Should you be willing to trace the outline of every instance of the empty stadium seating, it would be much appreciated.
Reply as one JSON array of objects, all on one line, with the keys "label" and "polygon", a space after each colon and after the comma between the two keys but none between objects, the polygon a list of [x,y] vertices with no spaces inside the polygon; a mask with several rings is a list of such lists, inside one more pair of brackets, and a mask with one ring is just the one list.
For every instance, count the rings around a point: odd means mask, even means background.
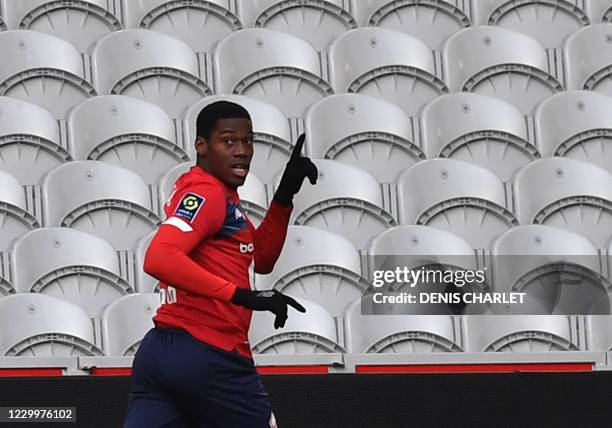
[{"label": "empty stadium seating", "polygon": [[599,350],[608,352],[612,350],[612,331],[610,327],[612,324],[612,316],[608,315],[594,315],[586,317],[585,323],[587,334],[587,347],[591,350]]},{"label": "empty stadium seating", "polygon": [[73,45],[81,52],[85,52],[98,40],[113,31],[121,30],[122,26],[118,18],[114,13],[113,0],[86,0],[75,2],[68,2],[55,0],[1,0],[0,5],[0,10],[10,29],[24,29],[44,32],[65,39]]},{"label": "empty stadium seating", "polygon": [[[345,317],[347,352],[357,354],[410,354],[419,353],[428,354],[442,352],[457,352],[462,350],[457,343],[459,339],[456,334],[452,317],[441,315],[407,315],[395,313],[386,315],[381,313],[362,311],[362,301],[358,300],[348,308]],[[368,299],[367,295],[364,299]]]},{"label": "empty stadium seating", "polygon": [[495,98],[472,93],[455,93],[438,97],[424,108],[422,115],[422,146],[428,158],[444,157],[462,160],[484,167],[496,174],[501,181],[506,182],[511,180],[516,170],[539,157],[538,149],[529,142],[527,123],[520,111],[515,107]]},{"label": "empty stadium seating", "polygon": [[327,97],[311,106],[305,117],[305,126],[307,154],[312,157],[340,161],[364,170],[369,173],[382,183],[392,183],[398,172],[417,161],[426,158],[421,149],[415,141],[415,132],[410,120],[399,107],[376,98],[358,94],[340,94]]},{"label": "empty stadium seating", "polygon": [[443,46],[443,64],[450,90],[454,92],[463,91],[493,96],[514,105],[524,114],[531,114],[536,105],[549,96],[563,89],[562,85],[551,73],[545,48],[533,38],[514,31],[492,26],[474,26],[463,30],[450,37]]},{"label": "empty stadium seating", "polygon": [[557,48],[561,47],[566,37],[583,26],[590,24],[590,20],[585,10],[581,9],[579,5],[582,2],[550,1],[515,2],[506,0],[472,0],[472,11],[478,24],[499,26],[525,34],[537,40],[546,48]]},{"label": "empty stadium seating", "polygon": [[38,293],[27,293],[8,296],[0,299],[0,356],[60,357],[95,356],[101,356],[102,352],[95,344],[93,324],[84,311],[77,306],[64,300]]},{"label": "empty stadium seating", "polygon": [[196,56],[189,46],[180,40],[151,30],[125,30],[112,33],[97,42],[91,52],[92,72],[92,80],[100,95],[113,94],[133,96],[158,105],[165,109],[172,118],[180,118],[185,108],[196,102],[201,98],[212,93],[211,88],[201,79]]},{"label": "empty stadium seating", "polygon": [[418,38],[426,43],[431,50],[439,49],[446,38],[465,27],[471,25],[468,2],[453,0],[436,1],[432,0],[393,2],[386,0],[351,0],[351,4],[360,25],[367,26],[376,26],[404,32]]},{"label": "empty stadium seating", "polygon": [[291,134],[289,122],[282,112],[272,105],[241,95],[219,95],[204,98],[189,108],[186,112],[183,124],[184,144],[195,160],[194,144],[197,137],[196,132],[197,116],[204,107],[213,102],[224,100],[236,103],[243,106],[251,115],[254,137],[254,152],[250,168],[250,172],[254,174],[265,184],[271,183],[274,177],[279,171],[283,170],[292,150]]},{"label": "empty stadium seating", "polygon": [[[391,228],[372,239],[367,249],[368,261],[368,270],[372,280],[374,271],[394,271],[398,268],[403,269],[418,270],[422,268],[435,271],[462,270],[476,271],[477,267],[477,262],[474,250],[466,241],[451,233],[426,226],[415,225],[409,226],[403,225]],[[460,290],[446,290],[446,284],[439,280],[422,278],[419,283],[405,282],[398,282],[388,283],[378,290],[397,292],[408,292],[412,294],[439,292],[452,292]],[[427,314],[449,313],[452,311],[444,306],[425,304],[418,308],[418,313]],[[466,284],[461,285],[464,290],[475,291],[483,291],[488,287],[484,281],[482,283]],[[416,313],[417,309],[406,307],[404,314]]]},{"label": "empty stadium seating", "polygon": [[145,273],[143,269],[145,255],[149,245],[155,233],[155,231],[137,241],[134,248],[135,266],[135,281],[134,288],[137,293],[151,293],[158,292],[159,288],[159,280]]},{"label": "empty stadium seating", "polygon": [[3,58],[11,58],[0,63],[0,95],[13,97],[25,100],[39,105],[50,111],[58,119],[63,118],[67,111],[85,99],[97,93],[91,84],[85,80],[83,62],[80,54],[74,46],[62,39],[40,32],[28,30],[0,31],[0,48]]},{"label": "empty stadium seating", "polygon": [[494,290],[504,292],[512,291],[526,293],[531,297],[526,304],[516,304],[511,307],[502,313],[516,313],[530,315],[553,314],[576,315],[589,313],[590,307],[606,294],[607,282],[600,274],[598,252],[591,242],[579,235],[565,230],[543,225],[526,225],[511,229],[498,238],[493,244],[491,252]]},{"label": "empty stadium seating", "polygon": [[357,23],[349,11],[344,8],[346,2],[342,0],[309,0],[297,2],[280,2],[276,0],[237,0],[237,6],[240,15],[246,26],[261,27],[286,32],[305,40],[311,44],[319,51],[324,51],[331,40],[348,30],[356,27]]},{"label": "empty stadium seating", "polygon": [[137,173],[149,184],[157,183],[162,175],[177,164],[190,160],[187,154],[176,140],[176,129],[171,119],[163,109],[140,99],[117,95],[93,97],[80,104],[71,111],[67,119],[69,146],[76,160],[97,160],[123,167]]},{"label": "empty stadium seating", "polygon": [[330,314],[321,306],[313,302],[298,298],[297,301],[306,308],[306,314],[299,313],[294,309],[289,307],[288,318],[284,327],[279,329],[273,329],[275,314],[267,312],[254,312],[249,333],[249,341],[254,354],[292,355],[342,352],[342,347],[339,341],[336,324]]},{"label": "empty stadium seating", "polygon": [[121,0],[125,20],[126,28],[138,28],[156,31],[180,39],[186,43],[196,52],[209,52],[220,39],[234,31],[241,29],[242,25],[238,17],[228,6],[229,2],[225,0],[186,2],[180,2],[165,0],[151,0],[143,1]]},{"label": "empty stadium seating", "polygon": [[[260,224],[264,217],[268,206],[265,187],[257,177],[253,174],[248,174],[244,184],[238,188],[238,193],[241,200],[241,205],[246,209],[250,219],[256,227]],[[160,206],[166,203],[171,196],[173,187],[175,183],[180,176],[191,168],[195,166],[195,162],[188,162],[179,165],[168,171],[162,178],[159,185],[160,195]],[[161,217],[165,217],[164,213],[160,211]]]},{"label": "empty stadium seating", "polygon": [[16,178],[0,169],[0,251],[7,251],[10,247],[13,241],[23,235],[30,230],[40,227],[39,221],[29,210],[26,201],[26,193]]},{"label": "empty stadium seating", "polygon": [[317,303],[323,307],[333,316],[341,316],[349,304],[358,299],[368,286],[361,276],[360,258],[358,252],[347,239],[330,232],[305,226],[290,226],[288,230],[282,253],[276,263],[273,271],[268,275],[256,275],[256,288],[262,290],[273,288],[295,297],[306,299]]},{"label": "empty stadium seating", "polygon": [[123,295],[133,292],[132,288],[120,275],[119,259],[111,245],[96,236],[70,228],[41,228],[27,233],[14,243],[11,253],[16,291],[20,293],[41,293],[66,300],[79,306],[92,318],[99,317],[106,306]]},{"label": "empty stadium seating", "polygon": [[544,156],[562,156],[589,162],[607,170],[612,173],[612,147],[610,143],[612,136],[612,120],[608,113],[612,108],[612,98],[604,95],[589,91],[567,91],[554,95],[540,104],[535,113],[536,135],[537,144]]},{"label": "empty stadium seating", "polygon": [[148,293],[146,294],[133,294],[120,298],[106,308],[102,317],[103,349],[106,355],[115,356],[134,356],[142,339],[149,329],[153,328],[152,318],[155,314],[157,309],[160,305],[160,295],[157,293]]},{"label": "empty stadium seating", "polygon": [[514,182],[514,192],[516,211],[521,224],[544,224],[573,231],[589,239],[598,248],[604,248],[612,235],[612,173],[586,162],[568,158],[551,157],[535,161],[526,166],[517,173]]},{"label": "empty stadium seating", "polygon": [[586,4],[588,5],[590,11],[591,23],[612,22],[612,6],[608,0],[586,0]]},{"label": "empty stadium seating", "polygon": [[328,230],[346,237],[358,249],[364,248],[369,240],[387,228],[395,225],[396,221],[383,207],[381,190],[375,179],[364,171],[350,165],[330,160],[313,160],[320,172],[316,186],[312,186],[309,182],[304,183],[300,191],[293,199],[294,208],[292,212],[290,222],[297,225],[305,225]]},{"label": "empty stadium seating", "polygon": [[50,112],[34,104],[13,98],[0,96],[0,169],[14,176],[23,185],[34,185],[38,183],[43,175],[63,162],[72,160],[72,156],[60,141],[60,132],[57,122]]},{"label": "empty stadium seating", "polygon": [[220,94],[235,94],[248,96],[276,106],[288,117],[301,117],[310,105],[333,92],[328,83],[321,77],[321,66],[318,54],[310,44],[294,36],[280,31],[254,28],[234,32],[218,43],[214,53],[214,71],[216,92]]},{"label": "empty stadium seating", "polygon": [[416,116],[423,106],[437,96],[448,92],[446,85],[437,75],[432,52],[422,41],[406,34],[381,28],[371,27],[363,27],[346,32],[333,41],[329,49],[330,81],[336,93],[353,92],[380,98],[400,106],[410,116]]},{"label": "empty stadium seating", "polygon": [[513,213],[507,209],[504,187],[501,181],[490,171],[479,166],[455,159],[430,159],[416,164],[400,174],[397,179],[398,207],[399,224],[412,224],[427,225],[450,232],[464,239],[474,248],[488,248],[491,241],[510,228],[519,225]]},{"label": "empty stadium seating", "polygon": [[54,226],[70,227],[96,235],[108,241],[116,249],[130,250],[136,241],[152,231],[159,223],[159,218],[152,210],[150,193],[146,183],[136,174],[123,168],[99,161],[74,161],[57,167],[46,176],[41,184],[44,197],[43,208],[44,225],[49,227]]},{"label": "empty stadium seating", "polygon": [[465,340],[465,350],[471,352],[537,353],[544,352],[575,351],[579,349],[576,343],[576,338],[572,330],[569,317],[560,315],[552,316],[536,315],[532,316],[500,315],[491,315],[487,316],[463,316],[463,332]]},{"label": "empty stadium seating", "polygon": [[612,24],[605,23],[588,26],[577,31],[567,38],[564,45],[564,60],[567,84],[568,89],[584,89],[598,92],[608,95],[612,95],[612,80],[610,79],[612,67]]},{"label": "empty stadium seating", "polygon": [[[255,290],[275,289],[296,297],[309,311],[304,315],[290,308],[286,327],[275,331],[271,313],[254,312],[249,339],[258,364],[330,365],[330,371],[356,371],[356,364],[398,364],[449,361],[497,361],[493,353],[515,354],[499,361],[556,360],[573,351],[593,351],[610,367],[612,295],[612,78],[612,8],[610,0],[68,0],[0,0],[0,357],[36,356],[44,367],[54,358],[79,358],[79,369],[131,362],[159,304],[158,280],[143,272],[143,259],[177,178],[195,164],[196,117],[204,106],[222,99],[244,105],[253,119],[255,153],[246,183],[237,190],[254,226],[259,226],[298,135],[306,133],[305,155],[312,157],[320,172],[316,187],[306,181],[296,197],[284,249],[271,274],[250,276]],[[485,283],[468,291],[524,292],[525,304],[468,305],[465,309],[445,304],[373,304],[372,272],[395,267],[488,270]],[[407,291],[405,284],[393,283],[388,294]],[[420,284],[413,291],[432,291],[437,284]]]}]

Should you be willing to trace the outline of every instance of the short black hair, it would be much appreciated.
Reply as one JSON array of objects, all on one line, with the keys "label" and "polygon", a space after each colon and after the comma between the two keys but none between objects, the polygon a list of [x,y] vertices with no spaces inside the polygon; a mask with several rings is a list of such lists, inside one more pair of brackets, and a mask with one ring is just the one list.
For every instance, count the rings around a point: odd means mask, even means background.
[{"label": "short black hair", "polygon": [[251,117],[246,109],[240,105],[229,101],[217,101],[205,106],[198,115],[196,125],[196,130],[197,136],[203,137],[204,139],[208,140],[219,119],[240,118],[248,119],[251,122]]}]

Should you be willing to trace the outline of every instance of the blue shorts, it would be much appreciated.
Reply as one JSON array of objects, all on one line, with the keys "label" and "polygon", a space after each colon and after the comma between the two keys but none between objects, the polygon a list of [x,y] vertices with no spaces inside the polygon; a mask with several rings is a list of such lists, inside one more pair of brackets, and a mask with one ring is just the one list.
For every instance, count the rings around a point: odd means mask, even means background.
[{"label": "blue shorts", "polygon": [[211,346],[197,340],[185,331],[159,328],[153,328],[145,336],[136,354],[133,364],[127,417],[123,428],[202,427],[269,428],[271,415],[269,400],[252,360],[234,352],[228,352]]}]

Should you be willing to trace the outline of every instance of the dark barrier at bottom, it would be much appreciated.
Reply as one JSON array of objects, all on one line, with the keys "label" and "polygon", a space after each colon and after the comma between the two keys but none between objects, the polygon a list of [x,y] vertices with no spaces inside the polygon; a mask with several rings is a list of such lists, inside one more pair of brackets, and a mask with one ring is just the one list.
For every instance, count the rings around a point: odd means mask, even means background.
[{"label": "dark barrier at bottom", "polygon": [[[612,372],[599,371],[584,373],[443,374],[335,375],[263,376],[280,428],[343,428],[366,427],[370,428],[437,427],[601,427],[612,425]],[[33,427],[65,427],[110,428],[121,427],[126,408],[129,377],[65,377],[61,378],[13,378],[0,380],[0,406],[77,407],[77,423],[0,424],[0,426]]]}]

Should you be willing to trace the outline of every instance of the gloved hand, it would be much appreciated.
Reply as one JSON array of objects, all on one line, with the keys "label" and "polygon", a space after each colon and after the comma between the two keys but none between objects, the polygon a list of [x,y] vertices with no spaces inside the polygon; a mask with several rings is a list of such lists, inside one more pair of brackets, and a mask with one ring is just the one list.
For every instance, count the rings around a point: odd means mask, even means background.
[{"label": "gloved hand", "polygon": [[287,319],[287,306],[289,305],[302,313],[307,312],[305,308],[292,298],[275,290],[257,291],[237,287],[234,295],[231,300],[232,303],[250,309],[258,311],[270,311],[276,315],[274,326],[277,329],[284,326]]},{"label": "gloved hand", "polygon": [[312,185],[316,184],[318,173],[316,166],[308,157],[303,157],[300,155],[305,139],[305,134],[301,134],[294,148],[290,158],[287,164],[273,199],[281,206],[289,206],[292,202],[293,197],[301,188],[304,178],[308,177]]}]

